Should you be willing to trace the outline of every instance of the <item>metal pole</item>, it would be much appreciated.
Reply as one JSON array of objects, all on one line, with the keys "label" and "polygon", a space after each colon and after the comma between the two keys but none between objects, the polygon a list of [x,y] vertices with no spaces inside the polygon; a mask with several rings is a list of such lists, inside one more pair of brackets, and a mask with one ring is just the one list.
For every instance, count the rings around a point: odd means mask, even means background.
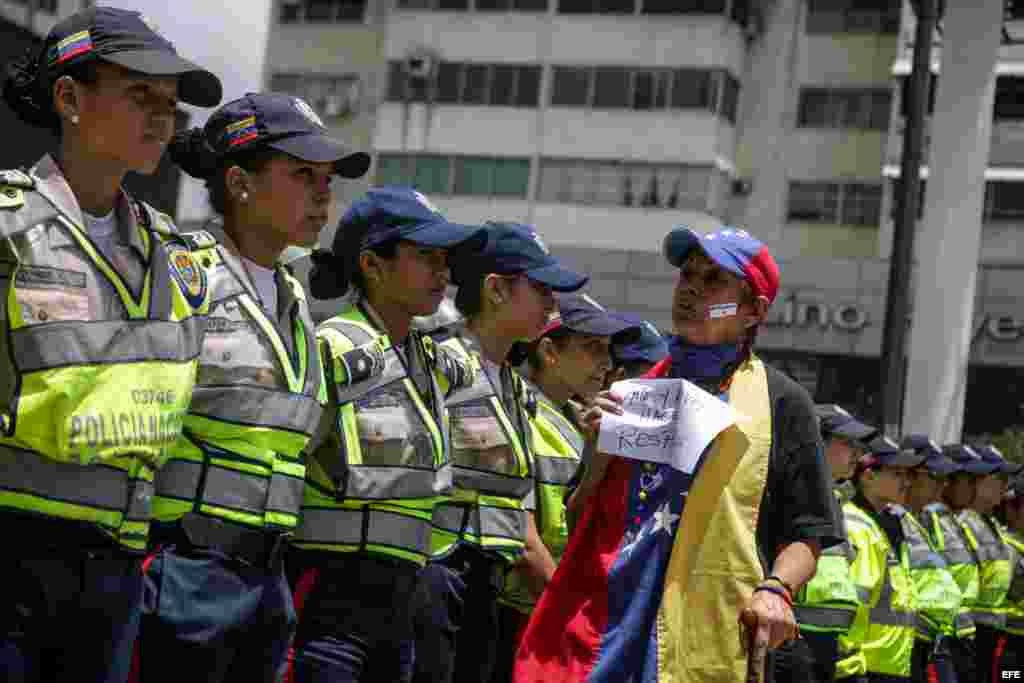
[{"label": "metal pole", "polygon": [[908,333],[910,283],[914,250],[914,236],[919,203],[920,172],[923,153],[925,119],[931,75],[931,58],[932,36],[936,21],[936,0],[920,0],[918,7],[912,71],[909,78],[900,180],[896,201],[897,208],[887,292],[881,363],[880,415],[885,433],[892,437],[900,436],[906,368],[906,340]]}]

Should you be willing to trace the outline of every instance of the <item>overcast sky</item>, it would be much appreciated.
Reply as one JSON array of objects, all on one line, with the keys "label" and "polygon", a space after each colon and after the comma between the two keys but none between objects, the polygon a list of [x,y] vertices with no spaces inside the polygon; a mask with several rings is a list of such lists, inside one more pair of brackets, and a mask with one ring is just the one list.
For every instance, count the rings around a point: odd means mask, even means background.
[{"label": "overcast sky", "polygon": [[[261,89],[272,0],[102,0],[102,4],[141,11],[155,23],[159,31],[172,42],[183,56],[211,70],[221,78],[224,88],[224,103],[247,93]],[[186,175],[179,208],[179,220],[197,219],[206,213],[206,194],[201,184],[187,181]],[[209,111],[189,107],[193,125],[199,125],[205,121]]]}]

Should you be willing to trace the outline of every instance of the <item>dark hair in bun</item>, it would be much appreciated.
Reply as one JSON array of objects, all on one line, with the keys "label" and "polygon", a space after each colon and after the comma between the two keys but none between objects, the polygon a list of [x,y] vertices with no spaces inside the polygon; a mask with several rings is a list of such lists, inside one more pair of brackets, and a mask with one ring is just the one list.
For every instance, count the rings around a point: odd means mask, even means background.
[{"label": "dark hair in bun", "polygon": [[315,249],[310,256],[312,266],[309,276],[309,292],[315,299],[326,300],[333,299],[343,296],[349,289],[351,278],[346,262],[353,259],[337,259],[331,250]]},{"label": "dark hair in bun", "polygon": [[189,175],[199,179],[207,179],[217,171],[220,164],[216,153],[207,142],[203,128],[192,128],[177,132],[169,144],[167,150],[172,161]]},{"label": "dark hair in bun", "polygon": [[[35,127],[46,128],[59,135],[61,131],[61,121],[53,107],[53,81],[43,78],[41,63],[43,55],[42,47],[38,45],[25,51],[22,56],[10,61],[7,66],[2,89],[2,97],[10,109],[24,122]],[[98,79],[95,60],[89,60],[64,70],[58,76],[68,75],[78,82],[90,85],[95,84]]]},{"label": "dark hair in bun", "polygon": [[[351,289],[365,291],[365,279],[360,268],[359,257],[363,249],[362,245],[370,226],[368,222],[359,221],[348,224],[339,224],[330,250],[314,250],[311,255],[312,267],[309,277],[309,291],[313,297],[321,300],[338,298],[344,295]],[[401,238],[394,238],[367,248],[382,258],[395,259]]]},{"label": "dark hair in bun", "polygon": [[189,175],[195,178],[205,180],[211,206],[218,214],[224,215],[227,204],[228,194],[225,177],[225,171],[233,166],[238,166],[250,173],[260,173],[270,160],[283,154],[271,148],[262,146],[220,157],[214,148],[210,145],[203,128],[192,128],[177,132],[168,147],[171,160]]}]

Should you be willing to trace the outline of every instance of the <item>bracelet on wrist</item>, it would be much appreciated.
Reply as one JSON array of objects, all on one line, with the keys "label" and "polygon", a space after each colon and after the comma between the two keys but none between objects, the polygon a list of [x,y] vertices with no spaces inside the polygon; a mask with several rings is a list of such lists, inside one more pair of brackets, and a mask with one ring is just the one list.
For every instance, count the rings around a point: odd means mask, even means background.
[{"label": "bracelet on wrist", "polygon": [[793,605],[792,599],[788,592],[783,588],[777,586],[762,584],[755,588],[754,592],[767,592],[772,593],[782,598],[791,609]]},{"label": "bracelet on wrist", "polygon": [[776,575],[770,575],[764,581],[772,581],[776,582],[782,586],[791,596],[795,595],[795,591],[794,591],[792,586],[786,582]]}]

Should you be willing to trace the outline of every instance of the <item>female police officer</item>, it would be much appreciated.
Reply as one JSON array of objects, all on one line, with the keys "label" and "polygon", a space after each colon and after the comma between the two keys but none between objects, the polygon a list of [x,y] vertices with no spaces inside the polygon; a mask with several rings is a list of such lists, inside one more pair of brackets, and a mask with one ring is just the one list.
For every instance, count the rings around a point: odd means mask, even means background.
[{"label": "female police officer", "polygon": [[455,304],[467,320],[460,334],[443,344],[481,369],[473,386],[453,394],[448,401],[452,424],[452,452],[456,489],[451,499],[434,508],[433,557],[422,574],[417,609],[416,682],[435,683],[490,681],[498,638],[497,599],[506,572],[523,552],[527,534],[527,518],[522,502],[534,485],[524,440],[529,431],[524,385],[506,360],[515,341],[531,339],[542,331],[556,305],[552,291],[575,291],[584,285],[588,279],[559,265],[531,226],[490,222],[487,226],[487,245],[484,252],[467,257],[461,254],[453,264],[453,276],[459,287]]},{"label": "female police officer", "polygon": [[295,621],[291,594],[283,574],[282,551],[298,520],[305,470],[301,455],[319,423],[324,402],[321,365],[304,290],[286,267],[274,264],[287,246],[313,247],[327,219],[331,177],[356,178],[366,173],[370,159],[330,138],[321,121],[304,100],[279,94],[251,94],[220,107],[203,127],[178,135],[170,147],[171,158],[193,177],[205,179],[213,208],[223,216],[223,246],[203,231],[188,236],[210,284],[210,306],[196,386],[182,438],[156,481],[154,543],[160,546],[145,566],[152,599],[144,618],[140,648],[142,680],[160,675],[169,660],[175,662],[177,672],[192,680],[275,681],[282,673]]},{"label": "female police officer", "polygon": [[373,188],[343,216],[331,252],[316,252],[309,286],[314,297],[328,299],[343,295],[351,283],[355,291],[339,313],[318,328],[332,410],[322,423],[330,435],[307,464],[305,496],[295,542],[300,549],[292,569],[299,622],[293,659],[296,682],[407,681],[411,675],[412,642],[409,604],[418,571],[430,554],[431,513],[438,498],[451,489],[445,404],[447,391],[471,381],[471,370],[435,349],[428,338],[410,328],[413,317],[432,314],[441,302],[449,282],[447,251],[457,245],[479,249],[484,238],[481,230],[448,222],[423,195],[408,187]]},{"label": "female police officer", "polygon": [[136,12],[95,7],[75,14],[53,26],[42,47],[11,65],[3,91],[5,101],[26,123],[51,129],[61,137],[57,157],[44,156],[31,170],[0,173],[0,283],[4,291],[0,392],[0,509],[8,542],[0,591],[3,628],[0,667],[7,681],[55,680],[66,670],[82,681],[124,681],[141,613],[142,579],[139,569],[148,534],[153,477],[179,434],[195,378],[201,318],[206,306],[206,282],[184,242],[175,237],[170,219],[126,194],[120,186],[127,171],[153,173],[173,132],[177,100],[207,107],[218,104],[222,91],[217,77],[186,60]]}]

